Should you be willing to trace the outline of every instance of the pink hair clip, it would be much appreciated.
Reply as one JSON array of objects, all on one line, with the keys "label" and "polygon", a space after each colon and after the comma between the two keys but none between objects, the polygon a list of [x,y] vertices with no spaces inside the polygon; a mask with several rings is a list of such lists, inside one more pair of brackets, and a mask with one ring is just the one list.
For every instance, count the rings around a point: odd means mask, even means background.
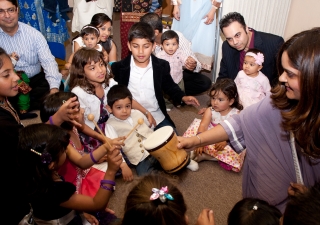
[{"label": "pink hair clip", "polygon": [[259,52],[256,54],[252,52],[250,52],[246,53],[246,57],[248,54],[248,56],[252,56],[256,61],[254,62],[257,63],[258,65],[262,65],[262,64],[264,61],[264,56],[263,54]]},{"label": "pink hair clip", "polygon": [[174,200],[174,198],[169,194],[168,193],[168,189],[166,185],[164,188],[163,186],[160,190],[156,188],[152,188],[152,190],[153,194],[150,196],[150,200],[155,200],[159,198],[161,202],[165,202],[167,198],[169,200]]}]

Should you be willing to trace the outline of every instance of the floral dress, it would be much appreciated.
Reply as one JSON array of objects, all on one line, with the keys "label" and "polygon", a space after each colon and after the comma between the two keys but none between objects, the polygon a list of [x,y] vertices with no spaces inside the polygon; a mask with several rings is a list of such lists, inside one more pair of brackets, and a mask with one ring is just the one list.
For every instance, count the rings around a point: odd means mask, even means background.
[{"label": "floral dress", "polygon": [[[203,152],[217,159],[222,167],[227,170],[231,170],[236,172],[240,172],[241,168],[242,167],[245,155],[245,150],[238,154],[228,145],[227,144],[223,151],[217,151],[215,148],[215,144],[210,145],[204,146]],[[229,118],[233,115],[238,113],[239,111],[235,108],[234,108],[225,116],[221,116],[220,112],[216,112],[211,108],[212,115],[211,122],[209,125],[208,130],[209,130],[220,123],[221,122]],[[191,123],[189,127],[183,135],[183,137],[191,137],[197,135],[197,133],[199,126],[201,122],[201,119],[199,119],[195,118],[193,122]]]}]

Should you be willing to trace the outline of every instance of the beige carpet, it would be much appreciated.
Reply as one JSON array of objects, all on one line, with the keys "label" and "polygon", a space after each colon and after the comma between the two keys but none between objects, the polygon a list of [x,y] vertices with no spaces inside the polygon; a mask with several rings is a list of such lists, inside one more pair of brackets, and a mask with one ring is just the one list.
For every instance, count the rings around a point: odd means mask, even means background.
[{"label": "beige carpet", "polygon": [[[203,208],[210,208],[214,210],[216,225],[223,225],[227,224],[227,217],[229,212],[235,203],[241,199],[241,182],[242,174],[238,173],[227,171],[220,167],[217,162],[212,162],[207,161],[199,163],[199,169],[197,172],[193,172],[187,169],[183,169],[176,174],[166,174],[164,175],[173,178],[184,195],[188,206],[188,213],[190,224],[195,224],[198,216]],[[200,118],[197,114],[198,108],[190,106],[185,106],[181,108],[175,108],[169,113],[176,125],[178,133],[182,135],[195,117]],[[116,189],[110,201],[109,208],[115,210],[118,217],[122,217],[126,195],[133,183],[124,182],[121,178],[116,178]],[[115,13],[113,18],[114,24],[113,34],[114,40],[118,48],[118,57],[120,54],[119,13]],[[200,108],[206,106],[208,98],[209,97],[204,94],[197,97],[201,104]],[[22,121],[24,125],[40,122],[39,118]],[[71,51],[70,41],[66,45],[68,58]]]}]

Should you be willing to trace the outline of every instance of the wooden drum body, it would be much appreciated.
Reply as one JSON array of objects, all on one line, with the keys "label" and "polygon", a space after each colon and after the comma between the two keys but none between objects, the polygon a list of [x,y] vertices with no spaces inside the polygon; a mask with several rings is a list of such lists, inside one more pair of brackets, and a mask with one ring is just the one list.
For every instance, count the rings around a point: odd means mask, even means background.
[{"label": "wooden drum body", "polygon": [[147,151],[154,157],[158,160],[164,170],[168,173],[172,173],[176,172],[182,168],[186,166],[189,161],[189,156],[185,150],[177,148],[178,140],[176,134],[171,126],[165,126],[153,132],[144,142],[144,146]]}]

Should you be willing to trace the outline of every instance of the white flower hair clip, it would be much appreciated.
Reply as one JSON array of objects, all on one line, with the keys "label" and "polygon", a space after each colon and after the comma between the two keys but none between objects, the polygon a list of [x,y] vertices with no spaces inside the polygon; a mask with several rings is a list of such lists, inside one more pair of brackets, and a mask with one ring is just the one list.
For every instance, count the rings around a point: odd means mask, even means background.
[{"label": "white flower hair clip", "polygon": [[159,198],[161,202],[165,203],[164,202],[168,199],[169,200],[174,200],[174,198],[169,194],[168,193],[168,189],[166,185],[164,188],[163,186],[160,190],[156,188],[152,188],[152,191],[154,193],[150,196],[150,200],[155,200]]},{"label": "white flower hair clip", "polygon": [[246,56],[251,56],[255,59],[255,63],[256,63],[261,66],[264,61],[264,56],[263,54],[259,52],[256,54],[252,52],[248,52],[247,54],[246,52]]}]

